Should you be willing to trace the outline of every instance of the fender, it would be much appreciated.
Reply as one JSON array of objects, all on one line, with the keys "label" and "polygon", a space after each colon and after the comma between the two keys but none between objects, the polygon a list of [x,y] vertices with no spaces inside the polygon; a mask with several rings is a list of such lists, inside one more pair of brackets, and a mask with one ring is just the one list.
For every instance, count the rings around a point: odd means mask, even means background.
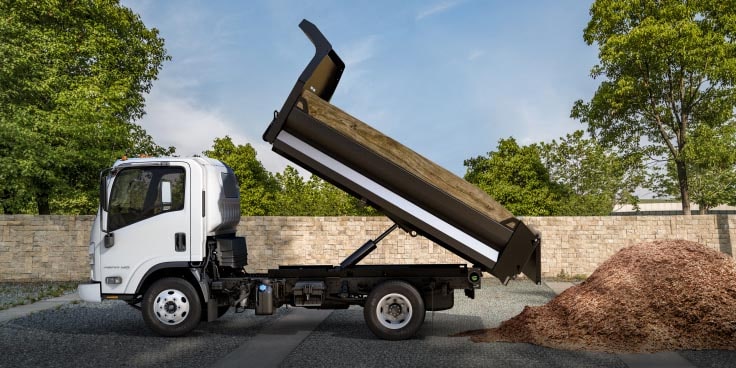
[{"label": "fender", "polygon": [[[180,275],[185,277],[191,281],[196,281],[191,284],[201,293],[204,302],[209,301],[209,295],[208,278],[206,275],[202,275],[198,269],[191,267],[190,262],[166,262],[158,264],[152,267],[146,272],[137,286],[135,294],[137,295],[142,294],[144,285],[148,284],[149,278],[152,275],[160,271],[171,270],[177,270]],[[191,279],[186,276],[191,274]]]}]

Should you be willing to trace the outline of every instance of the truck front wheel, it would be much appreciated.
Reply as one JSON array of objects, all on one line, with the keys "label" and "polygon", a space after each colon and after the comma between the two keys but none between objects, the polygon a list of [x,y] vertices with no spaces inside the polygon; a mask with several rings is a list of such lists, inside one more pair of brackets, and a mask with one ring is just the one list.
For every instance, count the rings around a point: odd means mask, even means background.
[{"label": "truck front wheel", "polygon": [[142,310],[143,318],[148,327],[159,335],[172,337],[185,335],[196,327],[200,321],[202,310],[200,299],[198,293],[188,281],[180,278],[169,277],[160,279],[152,284],[145,293],[142,302]]},{"label": "truck front wheel", "polygon": [[369,294],[364,307],[364,318],[369,328],[377,337],[388,340],[402,340],[412,338],[422,325],[425,317],[425,308],[420,293],[411,285],[402,281],[391,280],[383,283],[374,288]]}]

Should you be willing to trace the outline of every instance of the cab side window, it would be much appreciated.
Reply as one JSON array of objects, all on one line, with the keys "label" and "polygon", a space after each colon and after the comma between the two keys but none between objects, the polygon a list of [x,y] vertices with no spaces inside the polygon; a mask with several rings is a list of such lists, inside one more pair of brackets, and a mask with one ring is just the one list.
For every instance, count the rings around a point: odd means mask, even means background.
[{"label": "cab side window", "polygon": [[108,229],[112,231],[163,213],[182,210],[184,206],[185,194],[185,170],[180,167],[131,167],[120,170],[115,177],[109,200]]}]

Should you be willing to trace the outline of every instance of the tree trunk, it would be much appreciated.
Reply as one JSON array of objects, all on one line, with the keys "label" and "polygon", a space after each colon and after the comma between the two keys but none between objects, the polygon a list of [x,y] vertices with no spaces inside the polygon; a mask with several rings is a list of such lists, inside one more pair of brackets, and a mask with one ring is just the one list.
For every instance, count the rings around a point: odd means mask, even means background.
[{"label": "tree trunk", "polygon": [[687,216],[691,216],[691,212],[689,196],[689,191],[687,179],[687,172],[685,162],[681,160],[676,160],[676,165],[678,178],[678,182],[680,191],[683,215]]},{"label": "tree trunk", "polygon": [[3,206],[2,204],[3,210],[3,214],[8,215],[12,214],[13,211],[11,209],[8,204],[8,202],[11,196],[9,192],[5,190],[2,190],[2,195],[0,195],[0,200],[2,200]]},{"label": "tree trunk", "polygon": [[36,202],[39,215],[49,215],[50,213],[49,199],[49,195],[46,193],[40,193],[36,195]]}]

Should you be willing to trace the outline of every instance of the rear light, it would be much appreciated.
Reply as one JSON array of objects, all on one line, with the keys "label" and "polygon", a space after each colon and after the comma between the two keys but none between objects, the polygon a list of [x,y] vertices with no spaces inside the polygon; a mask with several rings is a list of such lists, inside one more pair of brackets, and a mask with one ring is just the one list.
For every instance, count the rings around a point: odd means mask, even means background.
[{"label": "rear light", "polygon": [[468,275],[468,280],[474,285],[476,285],[480,283],[481,279],[481,273],[477,271],[471,271]]}]

